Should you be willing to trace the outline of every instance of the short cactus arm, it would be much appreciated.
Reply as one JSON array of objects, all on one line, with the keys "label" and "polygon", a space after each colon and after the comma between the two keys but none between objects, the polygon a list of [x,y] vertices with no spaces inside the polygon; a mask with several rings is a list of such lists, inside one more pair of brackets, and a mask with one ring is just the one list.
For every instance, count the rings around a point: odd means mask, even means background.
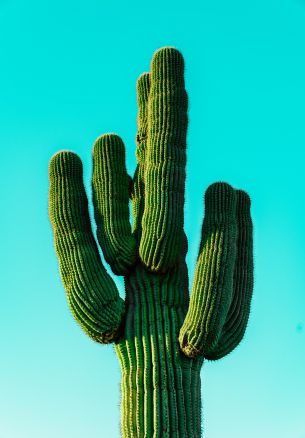
[{"label": "short cactus arm", "polygon": [[178,50],[168,47],[156,52],[151,63],[150,91],[148,101],[148,110],[147,145],[145,153],[145,172],[144,176],[145,188],[145,203],[142,221],[142,233],[139,250],[139,254],[142,261],[151,271],[164,273],[177,262],[182,245],[186,152],[187,108],[187,96],[184,83],[184,59]]},{"label": "short cactus arm", "polygon": [[74,317],[89,336],[96,341],[102,343],[107,343],[116,339],[120,328],[125,307],[124,301],[120,297],[114,282],[103,267],[95,240],[92,234],[88,210],[88,203],[82,179],[82,163],[78,156],[71,152],[63,151],[55,155],[50,162],[49,171],[50,184],[49,199],[49,209],[50,219],[53,227],[55,248],[58,256],[62,280],[67,293],[68,303]]},{"label": "short cactus arm", "polygon": [[229,185],[225,183],[215,183],[208,188],[205,195],[205,217],[203,222],[200,248],[194,278],[189,307],[187,314],[179,335],[180,347],[188,357],[194,357],[201,354],[205,355],[215,348],[221,335],[231,303],[233,294],[233,277],[236,255],[237,224],[235,211],[236,207],[236,199],[235,190]]},{"label": "short cactus arm", "polygon": [[241,190],[236,190],[236,196],[237,200],[236,207],[236,213],[238,229],[237,244],[237,251],[234,274],[233,289],[233,296],[231,305],[225,323],[223,327],[222,334],[215,348],[206,355],[206,359],[214,360],[219,359],[230,353],[241,341],[245,332],[250,312],[250,308],[253,289],[253,226],[250,211],[250,199],[247,193]]},{"label": "short cactus arm", "polygon": [[97,227],[97,237],[103,251],[103,255],[115,274],[120,275],[126,275],[131,267],[135,264],[137,255],[136,242],[134,237],[131,233],[131,226],[129,220],[129,178],[126,170],[125,161],[125,147],[120,137],[114,134],[107,134],[98,138],[95,143],[93,149],[93,169],[92,186],[94,210]]}]

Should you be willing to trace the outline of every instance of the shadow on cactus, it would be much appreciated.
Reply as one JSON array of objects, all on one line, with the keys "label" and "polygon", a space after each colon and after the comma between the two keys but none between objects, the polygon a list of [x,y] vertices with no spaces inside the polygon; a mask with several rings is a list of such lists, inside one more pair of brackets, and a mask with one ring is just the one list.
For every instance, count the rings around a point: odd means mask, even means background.
[{"label": "shadow on cactus", "polygon": [[[182,55],[174,48],[167,47],[159,50],[153,56],[150,72],[142,74],[137,82],[138,126],[136,155],[137,167],[133,179],[127,174],[123,141],[115,134],[103,135],[94,143],[92,189],[98,240],[106,260],[115,274],[125,276],[125,301],[120,296],[113,280],[102,264],[89,219],[88,203],[83,183],[82,164],[78,156],[68,151],[60,151],[51,160],[49,168],[50,183],[49,210],[62,279],[70,308],[75,318],[87,334],[94,340],[101,343],[113,343],[122,369],[121,430],[123,438],[148,437],[201,437],[201,405],[200,370],[204,359],[216,360],[230,353],[241,341],[248,321],[253,284],[252,226],[249,197],[243,190],[236,190],[227,183],[221,182],[212,184],[205,193],[205,217],[203,222],[200,247],[190,297],[186,262],[187,240],[183,227],[186,151],[187,111],[188,102],[184,82],[184,63]],[[129,220],[129,201],[130,197],[134,221],[132,229]]]}]

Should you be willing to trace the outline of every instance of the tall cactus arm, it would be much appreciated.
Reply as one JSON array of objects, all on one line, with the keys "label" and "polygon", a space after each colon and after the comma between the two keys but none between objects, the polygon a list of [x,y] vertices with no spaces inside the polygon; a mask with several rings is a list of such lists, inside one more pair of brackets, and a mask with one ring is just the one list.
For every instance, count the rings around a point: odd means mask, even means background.
[{"label": "tall cactus arm", "polygon": [[150,90],[148,102],[148,119],[147,148],[145,152],[145,203],[142,221],[142,233],[139,250],[140,258],[147,268],[154,272],[164,273],[177,262],[181,248],[183,235],[183,220],[185,177],[186,152],[187,110],[187,96],[184,84],[184,63],[183,58],[179,51],[173,48],[164,48],[155,53],[151,66],[151,75]]},{"label": "tall cactus arm", "polygon": [[109,264],[115,274],[120,275],[126,275],[131,267],[135,264],[137,255],[136,242],[134,237],[131,233],[131,226],[129,220],[129,178],[126,170],[125,161],[125,148],[123,142],[120,137],[114,134],[107,134],[98,138],[93,147],[93,173],[92,182],[93,202],[95,215],[95,219],[97,226],[97,237],[103,251],[105,259]]},{"label": "tall cactus arm", "polygon": [[49,167],[50,190],[49,195],[49,213],[54,235],[55,248],[59,261],[60,271],[63,283],[67,293],[68,303],[74,317],[88,335],[94,340],[101,343],[110,343],[118,336],[125,308],[124,302],[120,297],[115,284],[102,265],[96,243],[92,233],[88,210],[88,202],[83,183],[82,170],[82,163],[77,155],[68,151],[63,151],[56,154],[51,160]]},{"label": "tall cactus arm", "polygon": [[141,221],[143,216],[145,199],[144,188],[145,157],[145,153],[147,141],[147,109],[150,87],[150,73],[144,73],[137,79],[137,93],[138,113],[137,120],[136,153],[137,165],[132,184],[131,196],[132,202],[132,209],[134,222],[133,227],[133,233],[138,245],[141,239],[142,229]]},{"label": "tall cactus arm", "polygon": [[205,357],[211,360],[219,359],[230,353],[241,341],[245,332],[250,312],[250,308],[254,282],[253,279],[253,226],[250,211],[250,199],[247,193],[241,190],[236,190],[236,196],[237,200],[236,207],[236,212],[238,229],[237,244],[237,251],[234,274],[233,287],[233,298],[221,336],[215,348],[208,353]]},{"label": "tall cactus arm", "polygon": [[196,266],[190,302],[187,314],[179,334],[180,347],[187,356],[194,357],[200,354],[204,355],[214,349],[218,342],[232,301],[233,291],[233,278],[236,255],[237,226],[236,215],[236,199],[235,190],[227,183],[214,183],[207,190],[205,196],[205,217],[203,223],[199,254]]}]

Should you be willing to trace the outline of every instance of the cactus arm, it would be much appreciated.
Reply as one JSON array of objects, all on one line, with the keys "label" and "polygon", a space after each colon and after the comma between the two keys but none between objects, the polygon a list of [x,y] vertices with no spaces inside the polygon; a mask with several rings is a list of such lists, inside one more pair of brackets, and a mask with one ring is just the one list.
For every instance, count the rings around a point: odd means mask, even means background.
[{"label": "cactus arm", "polygon": [[230,353],[240,342],[244,335],[249,317],[250,311],[251,300],[253,292],[253,226],[250,211],[250,199],[247,193],[241,190],[236,190],[237,204],[236,209],[238,230],[237,245],[237,251],[234,275],[233,294],[232,302],[223,328],[223,332],[216,347],[205,358],[213,360],[219,359]]},{"label": "cactus arm", "polygon": [[233,277],[236,255],[237,226],[235,209],[236,205],[236,197],[234,189],[226,183],[215,183],[208,188],[205,195],[205,217],[203,223],[199,254],[196,266],[189,308],[185,319],[180,331],[179,338],[180,347],[187,356],[194,357],[200,354],[206,355],[216,346],[220,336],[231,304],[233,293]]},{"label": "cactus arm", "polygon": [[103,251],[105,259],[109,264],[113,272],[118,275],[126,275],[131,267],[136,262],[136,242],[131,233],[131,226],[129,220],[129,178],[126,170],[125,161],[125,147],[120,137],[114,134],[107,134],[98,138],[95,143],[93,149],[93,166],[92,187],[94,211],[97,228],[97,237]]},{"label": "cactus arm", "polygon": [[134,235],[138,245],[140,241],[142,232],[142,227],[141,223],[144,210],[144,204],[145,200],[144,189],[145,154],[147,138],[147,108],[150,86],[150,73],[144,73],[137,79],[137,93],[138,113],[137,120],[136,153],[137,165],[133,180],[132,181],[131,195],[132,203],[132,210],[134,222],[133,227],[133,235]]},{"label": "cactus arm", "polygon": [[145,155],[145,203],[142,221],[142,233],[139,250],[140,258],[147,268],[154,272],[164,273],[177,262],[183,238],[183,219],[185,176],[186,151],[187,109],[187,96],[184,84],[184,59],[178,50],[171,48],[163,48],[155,53],[151,66],[151,85],[148,103],[148,124],[147,147]]},{"label": "cactus arm", "polygon": [[92,234],[88,210],[88,203],[82,179],[82,163],[78,156],[69,151],[63,151],[56,154],[51,160],[49,167],[50,188],[49,195],[49,214],[54,233],[54,244],[58,256],[61,276],[67,293],[68,303],[74,317],[88,335],[94,340],[101,343],[108,343],[114,340],[118,334],[124,311],[124,302],[120,297],[114,282],[102,265],[95,240]]}]

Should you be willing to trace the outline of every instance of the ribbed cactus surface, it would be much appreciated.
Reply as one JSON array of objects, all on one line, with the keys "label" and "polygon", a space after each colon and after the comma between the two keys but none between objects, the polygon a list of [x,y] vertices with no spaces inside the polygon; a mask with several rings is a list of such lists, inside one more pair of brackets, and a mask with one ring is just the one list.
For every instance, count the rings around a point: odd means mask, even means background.
[{"label": "ribbed cactus surface", "polygon": [[[174,48],[166,47],[157,51],[152,60],[151,71],[140,76],[137,83],[138,125],[136,154],[137,166],[133,179],[127,174],[123,141],[116,134],[106,134],[97,139],[93,148],[93,166],[92,189],[97,238],[106,260],[115,274],[125,276],[125,300],[121,298],[114,282],[103,266],[89,218],[87,197],[84,189],[81,159],[70,151],[60,151],[51,160],[49,168],[50,185],[49,210],[61,275],[72,314],[87,334],[96,341],[102,343],[113,342],[122,370],[121,393],[121,431],[124,438],[160,437],[177,438],[196,438],[201,436],[201,405],[200,370],[204,359],[216,360],[231,352],[241,341],[248,321],[253,285],[253,247],[249,197],[243,190],[237,190],[223,182],[211,184],[205,194],[205,214],[198,257],[190,296],[188,274],[185,260],[188,245],[184,229],[184,194],[186,171],[187,96],[184,83],[184,62],[181,53]],[[129,199],[132,203],[133,227],[129,220]]]}]

